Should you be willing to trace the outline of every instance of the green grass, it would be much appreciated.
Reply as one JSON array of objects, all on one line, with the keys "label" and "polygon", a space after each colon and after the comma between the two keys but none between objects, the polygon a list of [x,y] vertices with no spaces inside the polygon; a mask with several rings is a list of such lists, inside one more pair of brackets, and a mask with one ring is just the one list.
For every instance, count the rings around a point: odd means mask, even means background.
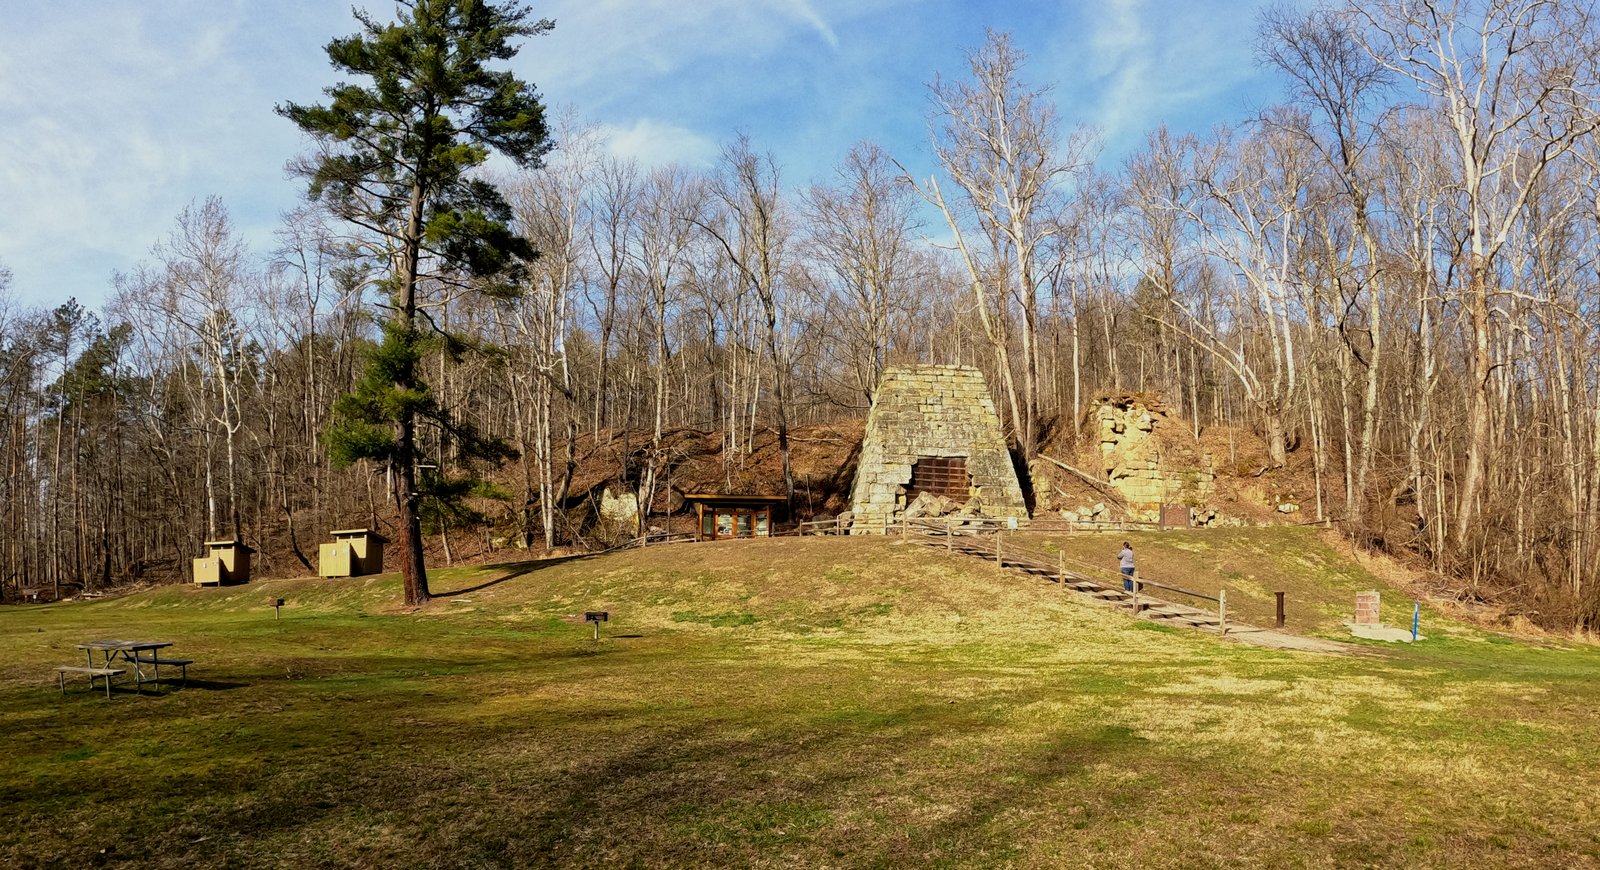
[{"label": "green grass", "polygon": [[[550,564],[435,572],[440,599],[417,614],[398,609],[394,578],[276,581],[229,589],[168,588],[117,600],[0,610],[0,807],[0,866],[809,866],[1064,867],[1578,866],[1600,862],[1600,823],[1595,823],[1600,655],[1594,648],[1487,643],[1488,635],[1453,625],[1417,647],[1360,646],[1363,656],[1318,656],[1262,650],[1129,620],[977,561],[893,541],[827,539],[682,546]],[[196,662],[189,688],[153,696],[57,695],[50,666],[78,660],[74,642],[102,636],[159,637]],[[1354,572],[1305,535],[1275,542],[1271,559]],[[597,644],[580,614],[598,608],[612,614]],[[268,595],[288,599],[281,623],[264,603]]]}]

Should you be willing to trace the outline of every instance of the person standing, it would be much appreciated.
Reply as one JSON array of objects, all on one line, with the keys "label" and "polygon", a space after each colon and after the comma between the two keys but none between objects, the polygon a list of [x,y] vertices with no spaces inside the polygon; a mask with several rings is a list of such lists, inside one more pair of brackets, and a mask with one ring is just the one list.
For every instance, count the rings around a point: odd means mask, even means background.
[{"label": "person standing", "polygon": [[1136,567],[1134,553],[1131,543],[1124,541],[1122,550],[1118,554],[1120,569],[1124,579],[1124,587],[1126,591],[1132,592]]}]

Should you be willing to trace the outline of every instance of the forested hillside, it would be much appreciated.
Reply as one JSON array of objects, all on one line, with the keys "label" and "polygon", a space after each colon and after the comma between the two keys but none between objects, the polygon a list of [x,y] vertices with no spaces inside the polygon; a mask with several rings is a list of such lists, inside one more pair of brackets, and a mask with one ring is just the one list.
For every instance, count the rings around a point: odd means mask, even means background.
[{"label": "forested hillside", "polygon": [[[604,442],[615,477],[652,502],[682,459],[673,430],[710,432],[731,488],[759,442],[773,451],[792,491],[797,428],[839,423],[846,442],[884,366],[900,361],[967,363],[982,368],[1020,456],[1076,427],[1097,391],[1155,393],[1196,431],[1248,427],[1265,443],[1265,465],[1310,468],[1323,512],[1367,545],[1407,555],[1445,575],[1462,596],[1501,599],[1548,626],[1594,625],[1600,614],[1600,252],[1600,35],[1583,4],[1476,1],[1423,15],[1411,4],[1373,2],[1262,19],[1259,57],[1282,74],[1283,101],[1201,138],[1151,130],[1144,148],[1121,162],[1102,158],[1096,132],[1057,115],[1048,89],[1002,33],[905,101],[927,101],[934,174],[911,172],[927,155],[895,155],[862,141],[823,179],[792,178],[761,143],[733,136],[713,167],[643,166],[616,157],[576,112],[552,120],[554,148],[535,169],[483,174],[510,202],[514,227],[540,252],[515,294],[472,292],[471,280],[445,273],[420,283],[418,311],[435,338],[423,348],[425,379],[453,423],[422,428],[417,466],[426,530],[560,547],[583,533],[562,510],[587,484],[575,471]],[[384,467],[331,464],[326,443],[334,402],[354,388],[378,340],[390,251],[374,233],[312,202],[284,217],[271,246],[247,247],[224,202],[203,196],[168,225],[152,215],[149,259],[115,276],[109,303],[94,311],[71,301],[43,311],[0,300],[0,590],[103,586],[178,576],[202,540],[238,535],[261,548],[268,573],[297,573],[328,529],[391,521]],[[461,446],[466,430],[504,441],[514,458],[475,463]]]}]

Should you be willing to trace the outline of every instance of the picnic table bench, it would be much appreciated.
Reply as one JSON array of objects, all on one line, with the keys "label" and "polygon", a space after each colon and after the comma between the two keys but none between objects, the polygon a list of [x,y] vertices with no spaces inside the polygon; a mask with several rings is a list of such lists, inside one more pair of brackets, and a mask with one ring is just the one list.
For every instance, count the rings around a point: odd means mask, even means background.
[{"label": "picnic table bench", "polygon": [[[142,692],[143,683],[147,680],[143,672],[143,666],[153,666],[153,675],[148,681],[159,684],[160,680],[159,670],[161,666],[178,667],[185,685],[187,680],[187,666],[194,661],[189,659],[160,658],[158,650],[172,646],[172,642],[112,639],[100,639],[77,644],[77,648],[86,650],[86,666],[63,666],[56,669],[63,686],[66,673],[82,673],[91,675],[91,687],[95,678],[104,677],[107,681],[107,693],[109,698],[111,677],[127,673],[127,668],[114,668],[118,659],[132,665],[138,691]],[[97,665],[94,654],[98,651],[102,660]]]},{"label": "picnic table bench", "polygon": [[70,673],[88,675],[90,683],[90,690],[94,691],[96,679],[104,679],[107,698],[110,699],[112,678],[126,673],[126,669],[110,668],[111,667],[75,666],[66,665],[56,667],[61,693],[66,695],[65,680],[66,675]]},{"label": "picnic table bench", "polygon": [[135,654],[130,660],[136,664],[149,664],[154,666],[154,677],[152,682],[160,683],[159,670],[161,666],[179,667],[182,683],[186,686],[186,669],[189,664],[194,664],[192,659],[160,658],[153,654],[149,655]]}]

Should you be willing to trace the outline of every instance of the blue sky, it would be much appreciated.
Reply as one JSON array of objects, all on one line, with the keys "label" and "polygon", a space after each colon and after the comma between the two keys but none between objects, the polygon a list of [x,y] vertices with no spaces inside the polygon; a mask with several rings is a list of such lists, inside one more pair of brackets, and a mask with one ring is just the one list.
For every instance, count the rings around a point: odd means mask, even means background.
[{"label": "blue sky", "polygon": [[[1251,46],[1259,3],[1252,0],[1076,0],[1052,3],[891,0],[564,0],[532,4],[537,14],[557,20],[554,32],[528,42],[514,65],[554,106],[569,105],[610,132],[612,149],[647,163],[710,164],[721,142],[741,131],[778,159],[791,188],[825,176],[855,140],[875,139],[916,172],[932,169],[926,145],[927,80],[962,74],[965,52],[981,43],[986,27],[1010,32],[1030,57],[1027,79],[1052,86],[1063,119],[1100,126],[1107,144],[1103,164],[1117,163],[1158,123],[1194,132],[1237,121],[1279,97],[1279,83],[1255,66]],[[29,304],[52,305],[72,296],[97,305],[108,295],[112,272],[130,269],[170,227],[186,203],[220,194],[253,247],[266,249],[279,215],[298,201],[303,187],[282,168],[304,145],[296,129],[271,111],[282,100],[313,101],[334,78],[321,46],[356,29],[347,2],[252,2],[248,0],[83,0],[71,3],[9,3],[0,37],[0,261],[15,273],[14,293]],[[393,5],[366,0],[358,4],[387,19]]]}]

